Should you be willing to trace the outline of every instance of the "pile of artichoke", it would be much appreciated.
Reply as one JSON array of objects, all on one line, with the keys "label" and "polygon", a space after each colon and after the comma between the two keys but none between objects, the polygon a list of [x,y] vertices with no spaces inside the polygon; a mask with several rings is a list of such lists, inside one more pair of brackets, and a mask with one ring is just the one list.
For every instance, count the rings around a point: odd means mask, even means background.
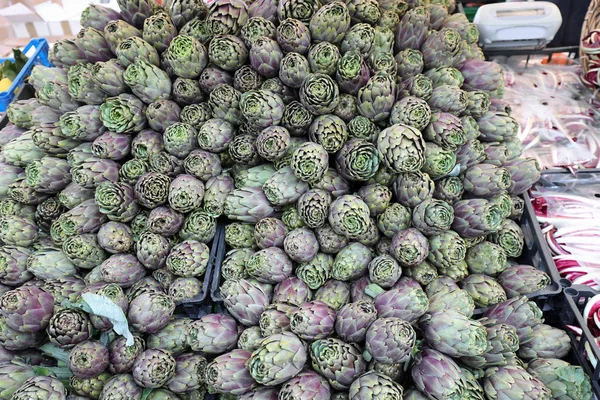
[{"label": "pile of artichoke", "polygon": [[[525,296],[545,288],[551,280],[544,272],[517,262],[525,242],[518,223],[524,208],[523,194],[541,175],[535,159],[522,159],[517,124],[503,98],[503,77],[499,65],[483,60],[476,27],[455,11],[455,0],[256,0],[215,0],[209,8],[200,0],[118,0],[120,12],[92,4],[81,16],[82,29],[74,40],[58,40],[49,55],[53,68],[35,66],[29,79],[37,97],[12,103],[7,112],[10,123],[0,131],[0,399],[52,399],[153,400],[164,399],[362,399],[591,399],[591,386],[582,369],[563,361],[572,347],[567,333],[543,323],[542,310]],[[176,315],[176,305],[200,295],[207,278],[220,284],[221,310],[195,320]],[[225,221],[224,243],[229,248],[218,276],[206,276],[219,217]]]}]

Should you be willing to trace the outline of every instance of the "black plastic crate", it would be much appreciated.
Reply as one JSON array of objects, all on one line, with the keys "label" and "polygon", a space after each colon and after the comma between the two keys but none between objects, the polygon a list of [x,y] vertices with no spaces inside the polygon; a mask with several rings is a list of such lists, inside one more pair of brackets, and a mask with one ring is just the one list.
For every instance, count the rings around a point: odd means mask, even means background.
[{"label": "black plastic crate", "polygon": [[[572,345],[572,350],[566,360],[575,365],[580,365],[591,379],[592,389],[597,399],[600,398],[600,349],[583,316],[583,310],[589,299],[599,293],[583,285],[579,285],[575,287],[567,287],[559,296],[555,296],[544,310],[545,323],[565,330],[571,339]],[[581,330],[582,334],[579,336],[566,326],[572,326]],[[591,355],[599,362],[594,365],[587,355]]]},{"label": "black plastic crate", "polygon": [[[565,283],[560,277],[551,256],[550,251],[546,244],[542,241],[543,237],[540,227],[535,215],[529,196],[524,193],[525,206],[523,215],[518,223],[522,230],[524,235],[524,246],[522,254],[516,260],[521,264],[534,266],[537,269],[545,272],[551,278],[551,283],[545,288],[539,291],[528,294],[527,297],[536,302],[541,308],[545,307],[546,303],[553,297],[561,293],[564,286],[568,286],[571,283]],[[490,307],[475,309],[475,314],[479,315],[484,313]]]},{"label": "black plastic crate", "polygon": [[518,223],[523,232],[524,238],[524,246],[522,254],[516,259],[519,263],[533,266],[537,269],[545,272],[551,278],[551,283],[546,288],[539,291],[528,294],[529,298],[540,300],[545,300],[560,293],[563,287],[560,276],[552,259],[550,251],[546,244],[541,240],[543,236],[532,205],[529,196],[525,193],[523,196],[525,203],[523,215]]},{"label": "black plastic crate", "polygon": [[[551,280],[551,284],[544,289],[530,294],[527,296],[536,301],[541,307],[550,298],[560,293],[566,284],[562,282],[552,258],[548,247],[542,240],[543,236],[529,197],[526,193],[524,196],[525,204],[524,212],[519,224],[523,231],[524,235],[524,246],[522,255],[517,259],[518,263],[535,266],[534,267],[547,273]],[[211,296],[214,306],[222,305],[223,301],[220,292],[220,285],[222,281],[221,272],[221,267],[227,250],[224,238],[224,226],[222,232],[222,241],[218,253],[215,258],[215,263],[212,273]],[[486,309],[479,309],[475,312],[483,313]]]},{"label": "black plastic crate", "polygon": [[227,246],[225,240],[225,228],[226,222],[223,222],[221,231],[219,233],[219,246],[215,256],[214,262],[215,261],[211,279],[210,295],[214,308],[216,312],[224,312],[223,299],[220,292],[221,276],[221,269],[227,250]]},{"label": "black plastic crate", "polygon": [[543,235],[529,196],[525,193],[523,196],[525,201],[525,207],[523,215],[519,223],[523,231],[525,240],[525,245],[521,256],[517,260],[522,263],[532,265],[538,269],[547,273],[550,277],[552,282],[548,287],[540,291],[530,294],[529,297],[545,297],[558,294],[562,289],[561,278],[553,261],[549,248],[543,239]]},{"label": "black plastic crate", "polygon": [[176,304],[180,306],[188,317],[194,319],[198,319],[203,316],[212,312],[212,305],[210,293],[212,294],[211,285],[216,273],[220,274],[222,264],[225,250],[224,235],[224,223],[220,221],[217,224],[216,233],[210,245],[210,252],[209,261],[204,276],[203,284],[201,293],[197,295],[194,299],[184,300]]}]

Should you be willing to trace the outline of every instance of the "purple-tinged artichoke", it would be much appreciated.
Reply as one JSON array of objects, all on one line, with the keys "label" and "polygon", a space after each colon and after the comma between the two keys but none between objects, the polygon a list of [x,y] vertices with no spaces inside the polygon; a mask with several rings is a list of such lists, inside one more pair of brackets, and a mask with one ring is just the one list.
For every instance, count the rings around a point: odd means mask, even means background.
[{"label": "purple-tinged artichoke", "polygon": [[465,382],[463,377],[463,373],[453,359],[433,349],[426,349],[417,353],[411,373],[415,386],[429,398],[436,399],[463,399]]},{"label": "purple-tinged artichoke", "polygon": [[425,260],[429,253],[430,245],[425,236],[418,230],[414,228],[408,228],[399,232],[393,236],[390,250],[390,254],[403,266],[416,266]]},{"label": "purple-tinged artichoke", "polygon": [[299,228],[289,232],[284,240],[283,247],[291,259],[297,262],[310,262],[316,255],[319,249],[318,241],[313,231],[307,228]]},{"label": "purple-tinged artichoke", "polygon": [[250,360],[253,353],[249,351],[238,349],[217,357],[210,363],[206,367],[205,377],[207,386],[212,390],[218,393],[236,395],[242,395],[248,392],[257,386],[257,382],[253,378],[246,365]]},{"label": "purple-tinged artichoke", "polygon": [[377,318],[377,311],[372,302],[360,300],[355,302],[346,304],[338,311],[335,322],[335,330],[338,336],[346,342],[357,343],[363,342],[368,328]]},{"label": "purple-tinged artichoke", "polygon": [[384,212],[377,217],[377,224],[379,229],[386,237],[391,238],[395,236],[399,232],[410,227],[411,219],[411,213],[408,208],[398,203],[391,203],[384,211]]},{"label": "purple-tinged artichoke", "polygon": [[332,308],[320,301],[312,301],[300,305],[296,310],[291,313],[290,320],[290,327],[292,331],[302,339],[311,341],[328,337],[333,333],[336,314]]},{"label": "purple-tinged artichoke", "polygon": [[[146,109],[146,117],[150,128],[160,133],[164,132],[166,128],[174,123],[179,121],[180,114],[182,111],[178,104],[170,100],[159,100],[148,105]],[[157,151],[152,151],[151,154],[157,153],[162,150],[162,136],[160,136],[160,141],[157,139],[152,141],[152,145],[156,142]],[[132,146],[132,150],[135,149],[136,138],[140,142],[140,134],[143,139],[145,131],[141,131],[133,140]],[[141,141],[141,144],[150,147],[145,141]]]},{"label": "purple-tinged artichoke", "polygon": [[273,303],[288,303],[297,306],[309,301],[312,297],[312,292],[306,283],[299,278],[292,276],[290,276],[275,286],[273,296]]},{"label": "purple-tinged artichoke", "polygon": [[106,132],[93,141],[91,149],[93,155],[104,159],[121,160],[129,155],[131,148],[131,138],[129,135],[110,132]]},{"label": "purple-tinged artichoke", "polygon": [[91,156],[84,162],[71,168],[72,181],[87,189],[91,189],[97,187],[100,183],[108,181],[118,182],[119,166],[115,161]]},{"label": "purple-tinged artichoke", "polygon": [[454,220],[452,224],[452,229],[462,236],[467,238],[480,236],[495,232],[501,227],[502,222],[502,211],[498,205],[490,202],[485,199],[477,199],[473,199],[461,200],[454,203]]},{"label": "purple-tinged artichoke", "polygon": [[34,332],[20,332],[11,328],[6,324],[6,320],[4,317],[0,317],[0,342],[5,349],[11,351],[22,351],[29,348],[34,348],[39,346],[47,339],[47,335],[44,331]]},{"label": "purple-tinged artichoke", "polygon": [[306,54],[311,44],[311,37],[309,29],[305,24],[305,23],[297,19],[289,18],[287,19],[282,19],[277,29],[276,36],[279,44],[284,52],[296,52],[300,54]]},{"label": "purple-tinged artichoke", "polygon": [[292,262],[287,254],[280,247],[269,247],[253,254],[245,263],[246,271],[250,276],[256,278],[258,281],[266,283],[278,283],[289,277],[292,271]]},{"label": "purple-tinged artichoke", "polygon": [[35,333],[45,329],[49,322],[54,308],[54,300],[50,294],[33,286],[28,287],[25,286],[8,291],[0,297],[0,311],[4,317],[7,325],[11,328],[23,332]]},{"label": "purple-tinged artichoke", "polygon": [[309,27],[312,39],[315,43],[324,42],[329,42],[335,44],[339,44],[350,27],[350,13],[348,7],[342,2],[334,2],[325,5],[317,10],[313,15],[309,23]]},{"label": "purple-tinged artichoke", "polygon": [[277,76],[280,69],[280,64],[284,55],[277,42],[271,38],[265,37],[263,36],[256,39],[252,44],[249,53],[249,58],[251,66],[255,70],[261,75],[268,78],[272,78]]},{"label": "purple-tinged artichoke", "polygon": [[200,352],[206,354],[221,354],[231,350],[235,347],[238,340],[238,327],[236,322],[232,317],[222,314],[208,314],[190,324],[188,341],[192,351]]},{"label": "purple-tinged artichoke", "polygon": [[543,271],[539,270],[532,266],[526,265],[518,265],[506,268],[497,278],[498,283],[504,288],[508,297],[511,298],[517,296],[526,295],[545,289],[551,282],[550,277]]},{"label": "purple-tinged artichoke", "polygon": [[18,400],[37,400],[46,399],[59,400],[66,399],[67,390],[61,381],[56,378],[48,376],[35,376],[28,379],[12,394],[11,399]]},{"label": "purple-tinged artichoke", "polygon": [[106,382],[100,394],[100,398],[105,399],[124,400],[128,399],[135,400],[141,400],[142,398],[143,389],[136,384],[131,374],[120,374],[114,376]]},{"label": "purple-tinged artichoke", "polygon": [[427,38],[430,15],[429,9],[422,7],[417,7],[405,13],[396,29],[395,46],[395,52],[402,52],[403,50],[412,49],[419,50]]},{"label": "purple-tinged artichoke", "polygon": [[272,335],[290,331],[290,318],[291,314],[297,307],[282,303],[276,303],[267,307],[260,317],[259,324],[262,337],[268,337]]},{"label": "purple-tinged artichoke", "polygon": [[31,254],[31,252],[28,248],[13,246],[3,246],[0,250],[0,282],[5,285],[14,286],[20,286],[34,277],[27,269],[27,262],[28,258]]},{"label": "purple-tinged artichoke", "polygon": [[181,394],[190,392],[203,387],[205,377],[204,376],[207,364],[207,360],[202,355],[190,353],[186,353],[175,357],[176,365],[175,373],[171,379],[167,382],[167,386],[172,392]]},{"label": "purple-tinged artichoke", "polygon": [[322,301],[323,302],[335,310],[339,310],[344,305],[350,301],[350,285],[346,282],[333,279],[330,279],[320,287],[319,287],[315,293],[314,300]]},{"label": "purple-tinged artichoke", "polygon": [[462,49],[462,39],[456,30],[449,28],[443,28],[439,31],[437,31],[428,36],[421,49],[423,55],[426,68],[435,68],[451,66],[457,61]]},{"label": "purple-tinged artichoke", "polygon": [[[519,366],[507,365],[508,366],[496,367],[487,369],[484,378],[483,385],[485,392],[487,398],[503,398],[501,397],[515,398],[550,399],[553,393],[538,379],[529,374],[524,368]],[[505,382],[511,382],[508,386]]]},{"label": "purple-tinged artichoke", "polygon": [[536,304],[524,296],[518,296],[509,299],[502,303],[493,306],[484,312],[484,317],[497,320],[498,323],[504,323],[514,326],[517,330],[520,344],[524,344],[533,339],[533,327],[542,323],[543,319],[542,312]]},{"label": "purple-tinged artichoke", "polygon": [[528,158],[524,159],[518,159],[507,162],[503,167],[510,173],[512,181],[508,192],[512,195],[518,195],[527,191],[541,176],[539,163],[533,158]]},{"label": "purple-tinged artichoke", "polygon": [[78,344],[72,349],[69,355],[69,360],[68,365],[74,377],[82,379],[88,379],[96,377],[104,371],[109,366],[109,351],[101,342],[94,340],[90,340]]},{"label": "purple-tinged artichoke", "polygon": [[336,233],[343,235],[351,239],[355,239],[359,238],[366,233],[368,227],[371,222],[369,218],[370,214],[369,208],[359,196],[343,195],[334,200],[330,207],[329,218],[329,222]]},{"label": "purple-tinged artichoke", "polygon": [[261,315],[269,303],[269,297],[263,289],[253,284],[246,280],[243,279],[239,280],[229,280],[224,282],[221,286],[221,295],[227,309],[238,321],[244,325],[249,326],[257,325]]},{"label": "purple-tinged artichoke", "polygon": [[318,253],[310,262],[301,264],[296,270],[297,277],[303,281],[311,289],[315,290],[324,285],[331,275],[333,260],[333,256],[323,253]]},{"label": "purple-tinged artichoke", "polygon": [[[228,194],[225,200],[223,208],[223,213],[227,215],[230,219],[254,223],[264,218],[272,216],[274,211],[266,194],[261,188],[245,188],[234,190]],[[272,199],[273,190],[269,194]],[[290,172],[287,176],[294,175]]]},{"label": "purple-tinged artichoke", "polygon": [[47,332],[50,342],[62,348],[69,349],[80,343],[84,343],[93,336],[93,327],[89,319],[86,314],[79,310],[61,309],[54,314],[50,320],[48,325]]},{"label": "purple-tinged artichoke", "polygon": [[339,102],[339,89],[335,81],[329,75],[314,73],[308,75],[304,80],[299,90],[299,95],[300,101],[305,108],[315,115],[329,114],[335,109]]},{"label": "purple-tinged artichoke", "polygon": [[154,389],[166,385],[169,380],[175,375],[176,362],[169,352],[157,349],[151,349],[143,352],[135,359],[132,374],[135,382],[142,387],[150,389]]},{"label": "purple-tinged artichoke", "polygon": [[313,368],[327,379],[333,388],[339,390],[344,390],[350,387],[353,381],[366,370],[366,364],[357,346],[345,342],[339,339],[330,338],[315,341],[310,346],[310,356]]},{"label": "purple-tinged artichoke", "polygon": [[[309,398],[319,399],[322,398],[330,398],[331,389],[329,384],[325,378],[313,371],[306,371],[299,374],[285,383],[281,388],[279,392],[279,398],[287,400],[299,400]],[[265,397],[259,397],[262,399],[268,399]]]},{"label": "purple-tinged artichoke", "polygon": [[480,90],[488,93],[496,97],[500,97],[504,92],[504,79],[502,67],[498,64],[494,62],[478,60],[466,60],[460,69],[464,79],[463,89],[469,91]]},{"label": "purple-tinged artichoke", "polygon": [[184,221],[183,215],[166,206],[160,206],[151,210],[147,221],[147,226],[149,231],[168,237],[173,236],[180,231]]},{"label": "purple-tinged artichoke", "polygon": [[170,296],[160,293],[145,293],[140,295],[131,301],[129,306],[127,318],[132,328],[136,331],[142,333],[154,333],[158,331],[166,325],[170,319],[174,311],[175,305]]},{"label": "purple-tinged artichoke", "polygon": [[366,181],[372,177],[377,171],[379,167],[379,153],[373,144],[361,139],[350,139],[341,148],[336,157],[336,167],[344,179],[352,181]]},{"label": "purple-tinged artichoke", "polygon": [[120,374],[129,372],[133,369],[134,361],[140,353],[141,354],[144,350],[145,344],[143,339],[138,336],[134,336],[134,343],[130,346],[126,346],[127,339],[123,337],[118,337],[111,342],[108,348],[109,350],[109,363],[108,370],[114,374]]},{"label": "purple-tinged artichoke", "polygon": [[359,113],[375,122],[384,120],[388,118],[392,109],[396,96],[395,83],[393,78],[387,72],[378,72],[372,76],[364,86],[359,89],[357,94],[358,102],[357,106]]},{"label": "purple-tinged artichoke", "polygon": [[374,305],[377,311],[378,318],[389,318],[387,317],[399,318],[412,323],[416,322],[422,315],[426,313],[429,307],[429,302],[426,294],[415,280],[413,286],[406,284],[401,279],[393,288],[387,291],[375,284],[369,284],[364,291],[367,295],[373,298]]}]

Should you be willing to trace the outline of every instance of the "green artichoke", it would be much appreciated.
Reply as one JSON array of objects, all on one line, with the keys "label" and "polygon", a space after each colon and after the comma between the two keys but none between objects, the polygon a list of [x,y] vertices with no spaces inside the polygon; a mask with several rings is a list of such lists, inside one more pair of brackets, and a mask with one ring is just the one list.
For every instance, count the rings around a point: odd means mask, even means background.
[{"label": "green artichoke", "polygon": [[234,71],[244,65],[248,58],[248,51],[242,39],[241,39],[236,36],[224,34],[226,35],[217,35],[210,43],[208,50],[208,57],[210,61],[220,68],[227,71]]},{"label": "green artichoke", "polygon": [[527,367],[527,371],[535,378],[539,379],[552,393],[553,398],[568,400],[573,399],[589,400],[593,397],[589,378],[580,366],[571,365],[567,362],[554,358],[550,358],[544,359],[540,358],[530,362]]}]

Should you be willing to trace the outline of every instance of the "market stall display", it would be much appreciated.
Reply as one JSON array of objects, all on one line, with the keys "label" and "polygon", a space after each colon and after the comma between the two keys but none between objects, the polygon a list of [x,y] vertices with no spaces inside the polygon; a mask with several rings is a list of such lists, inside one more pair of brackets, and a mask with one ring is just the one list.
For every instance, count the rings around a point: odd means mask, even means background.
[{"label": "market stall display", "polygon": [[[208,8],[199,0],[170,0],[162,8],[151,0],[119,0],[120,12],[91,5],[82,16],[83,29],[74,40],[59,40],[48,54],[55,68],[36,66],[29,77],[37,97],[13,102],[6,113],[10,123],[2,129],[0,224],[1,331],[0,398],[197,399],[219,397],[223,399],[363,399],[377,397],[419,399],[592,398],[592,385],[581,366],[571,365],[572,341],[562,325],[545,323],[546,304],[561,288],[541,261],[523,256],[535,246],[520,225],[536,228],[530,210],[522,222],[529,188],[540,178],[540,167],[534,158],[522,158],[517,124],[504,100],[504,76],[500,65],[483,60],[476,27],[455,10],[454,1],[353,0],[322,3],[311,0],[216,1]],[[176,306],[195,299],[197,308],[182,307],[189,317],[177,314]],[[547,364],[570,370],[570,375],[561,374]]]}]

